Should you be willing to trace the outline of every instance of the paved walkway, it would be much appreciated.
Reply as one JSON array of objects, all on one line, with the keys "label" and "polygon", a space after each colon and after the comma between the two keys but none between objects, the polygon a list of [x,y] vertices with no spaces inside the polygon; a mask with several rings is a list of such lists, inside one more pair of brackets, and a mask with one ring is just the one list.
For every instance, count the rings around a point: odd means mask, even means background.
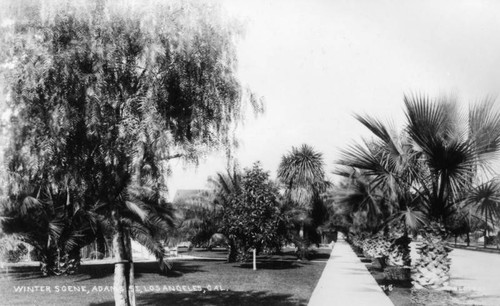
[{"label": "paved walkway", "polygon": [[392,306],[394,305],[378,285],[365,266],[356,255],[348,244],[343,240],[339,239],[335,245],[325,268],[308,304],[310,306],[320,306],[324,305],[335,306]]},{"label": "paved walkway", "polygon": [[500,254],[492,253],[486,253],[468,250],[454,249],[450,254],[452,261],[450,273],[451,275],[450,286],[458,288],[459,292],[464,292],[468,297],[468,305],[481,305],[496,306],[500,305]]}]

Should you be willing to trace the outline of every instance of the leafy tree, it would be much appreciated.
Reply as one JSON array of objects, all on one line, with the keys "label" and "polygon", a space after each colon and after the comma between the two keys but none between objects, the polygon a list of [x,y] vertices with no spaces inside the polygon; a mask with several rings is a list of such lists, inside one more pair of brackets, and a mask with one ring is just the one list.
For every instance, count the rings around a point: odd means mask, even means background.
[{"label": "leafy tree", "polygon": [[[12,3],[14,22],[3,38],[7,37],[8,61],[14,67],[6,74],[14,116],[13,136],[9,159],[9,169],[12,181],[22,180],[28,182],[30,199],[38,199],[51,185],[69,200],[65,208],[67,217],[79,209],[95,213],[112,228],[115,259],[115,300],[118,305],[135,304],[133,288],[133,267],[131,263],[130,238],[164,235],[171,223],[170,210],[164,199],[166,194],[165,179],[169,171],[168,160],[179,157],[196,162],[207,150],[231,147],[234,143],[232,129],[241,117],[243,89],[235,75],[236,63],[234,43],[240,28],[224,20],[217,7],[188,2],[157,4],[133,3],[122,5],[101,1],[86,3],[27,3]],[[160,251],[153,239],[151,247]]]},{"label": "leafy tree", "polygon": [[259,163],[255,163],[251,169],[246,169],[241,179],[241,190],[237,191],[230,195],[230,199],[224,207],[222,222],[223,231],[227,236],[231,242],[231,250],[236,250],[235,256],[230,256],[228,260],[245,260],[247,255],[250,250],[254,249],[259,253],[266,251],[276,251],[277,246],[283,241],[286,234],[287,221],[286,216],[280,214],[280,207],[278,191],[276,187],[269,179],[269,174],[262,169]]},{"label": "leafy tree", "polygon": [[11,236],[0,234],[0,262],[19,262],[22,258],[28,254],[28,249],[24,243],[19,240],[16,236]]}]

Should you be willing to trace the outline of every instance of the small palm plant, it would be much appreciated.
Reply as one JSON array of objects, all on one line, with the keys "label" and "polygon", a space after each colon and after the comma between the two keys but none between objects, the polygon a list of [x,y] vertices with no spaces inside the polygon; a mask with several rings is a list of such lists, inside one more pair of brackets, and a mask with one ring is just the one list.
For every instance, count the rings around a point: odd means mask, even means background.
[{"label": "small palm plant", "polygon": [[4,198],[1,205],[2,213],[2,228],[5,233],[14,234],[22,241],[33,246],[36,257],[40,260],[42,273],[48,275],[74,274],[80,265],[80,249],[94,240],[98,234],[94,219],[89,213],[79,208],[69,211],[65,204],[60,202],[61,195],[56,192],[49,190],[36,196],[29,189],[25,189],[17,194],[11,194],[9,198]]}]

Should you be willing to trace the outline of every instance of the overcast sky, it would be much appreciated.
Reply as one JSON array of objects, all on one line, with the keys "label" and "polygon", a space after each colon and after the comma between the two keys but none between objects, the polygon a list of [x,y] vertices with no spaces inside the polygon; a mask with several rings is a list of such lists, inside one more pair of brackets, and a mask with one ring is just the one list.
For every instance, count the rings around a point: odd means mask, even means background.
[{"label": "overcast sky", "polygon": [[[241,166],[246,167],[259,159],[274,178],[282,155],[290,151],[291,147],[307,143],[323,153],[328,173],[341,148],[369,134],[352,117],[352,113],[367,113],[383,118],[393,118],[397,123],[403,116],[403,93],[423,92],[433,96],[442,93],[455,93],[464,103],[477,100],[488,94],[498,95],[500,87],[500,6],[498,2],[474,0],[464,1],[451,0],[447,1],[342,1],[338,0],[278,1],[274,0],[244,1],[226,0],[223,4],[229,13],[247,21],[246,35],[239,46],[239,72],[243,81],[266,100],[266,113],[255,119],[250,115],[239,132],[241,146],[237,153]],[[224,170],[225,164],[223,157],[210,157],[196,169],[189,167],[184,171],[180,163],[173,162],[174,173],[170,180],[171,196],[178,189],[205,188],[207,176]]]}]

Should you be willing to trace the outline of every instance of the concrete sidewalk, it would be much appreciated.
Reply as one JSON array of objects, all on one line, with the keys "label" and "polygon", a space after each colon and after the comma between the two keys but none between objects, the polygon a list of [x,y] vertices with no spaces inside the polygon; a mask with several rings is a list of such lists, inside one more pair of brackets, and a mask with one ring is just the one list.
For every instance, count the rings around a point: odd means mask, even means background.
[{"label": "concrete sidewalk", "polygon": [[316,287],[312,294],[308,306],[320,306],[324,305],[337,306],[392,306],[394,305],[378,285],[365,266],[356,255],[351,248],[348,243],[343,240],[339,239],[335,245],[326,266]]}]

